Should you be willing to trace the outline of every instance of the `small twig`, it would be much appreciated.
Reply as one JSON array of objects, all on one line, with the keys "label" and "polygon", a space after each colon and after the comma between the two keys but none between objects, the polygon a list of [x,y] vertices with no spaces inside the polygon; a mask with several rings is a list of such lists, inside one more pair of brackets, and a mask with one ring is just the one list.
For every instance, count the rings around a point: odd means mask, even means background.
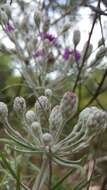
[{"label": "small twig", "polygon": [[91,5],[84,5],[88,7],[92,10],[92,11],[98,14],[98,15],[107,16],[107,12],[106,14],[105,11],[101,10],[100,7],[95,7]]},{"label": "small twig", "polygon": [[78,106],[78,113],[80,110],[81,104],[82,92],[82,86],[83,85],[79,84],[78,89],[78,97],[79,101]]},{"label": "small twig", "polygon": [[89,101],[85,107],[90,105],[98,96],[101,89],[107,76],[107,69],[106,69],[102,77],[98,87],[95,92],[93,96]]},{"label": "small twig", "polygon": [[[99,20],[101,31],[103,44],[105,47],[105,43],[103,30],[101,18],[101,15],[99,15]],[[100,8],[100,3],[99,5],[99,10]]]},{"label": "small twig", "polygon": [[10,5],[12,5],[13,0],[10,0]]},{"label": "small twig", "polygon": [[95,15],[94,19],[91,30],[89,34],[89,36],[86,49],[85,51],[81,65],[81,68],[80,66],[79,71],[74,85],[73,90],[74,92],[76,88],[79,80],[80,78],[81,72],[85,62],[87,53],[89,46],[91,38],[95,24],[96,23],[97,15]]},{"label": "small twig", "polygon": [[[100,109],[102,109],[106,111],[106,110],[97,98],[96,99],[97,104],[102,108]],[[87,89],[91,96],[93,96],[92,90],[89,89],[88,86],[85,85],[86,90]]]},{"label": "small twig", "polygon": [[51,27],[52,26],[56,24],[61,20],[66,17],[66,16],[71,14],[72,10],[76,8],[77,7],[70,7],[68,10],[57,19],[51,23]]},{"label": "small twig", "polygon": [[[89,35],[88,41],[87,42],[87,46],[84,53],[82,61],[78,74],[75,82],[73,87],[73,91],[75,91],[76,88],[79,80],[80,80],[80,76],[81,76],[82,69],[86,60],[86,58],[89,46],[91,38],[94,28],[94,27],[96,23],[97,17],[98,19],[98,14],[96,13],[94,17],[94,18],[91,29]],[[98,3],[97,7],[99,7],[99,6],[101,2],[101,0],[99,0]]]},{"label": "small twig", "polygon": [[105,43],[103,30],[101,18],[101,16],[99,16],[99,20],[100,24],[101,32],[103,44],[105,47]]}]

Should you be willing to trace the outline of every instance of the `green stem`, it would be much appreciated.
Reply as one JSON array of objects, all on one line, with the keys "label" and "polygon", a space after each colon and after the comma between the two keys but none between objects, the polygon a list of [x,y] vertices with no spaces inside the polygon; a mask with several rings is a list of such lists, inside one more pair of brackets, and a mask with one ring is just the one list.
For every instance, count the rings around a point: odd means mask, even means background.
[{"label": "green stem", "polygon": [[40,190],[42,185],[43,185],[45,178],[46,174],[46,170],[48,166],[48,160],[46,156],[43,158],[43,161],[39,175],[37,176],[33,186],[32,190]]},{"label": "green stem", "polygon": [[52,188],[52,165],[51,152],[51,147],[49,147],[49,185],[48,190],[52,190],[51,186]]}]

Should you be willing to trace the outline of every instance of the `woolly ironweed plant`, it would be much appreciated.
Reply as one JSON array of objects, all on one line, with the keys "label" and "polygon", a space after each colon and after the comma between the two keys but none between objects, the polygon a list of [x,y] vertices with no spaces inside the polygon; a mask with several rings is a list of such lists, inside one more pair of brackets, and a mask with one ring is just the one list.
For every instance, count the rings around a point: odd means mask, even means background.
[{"label": "woolly ironweed plant", "polygon": [[[68,121],[74,117],[77,111],[79,101],[80,104],[81,92],[82,85],[92,76],[92,73],[97,69],[102,69],[102,66],[101,62],[106,55],[107,49],[104,44],[104,39],[100,40],[99,41],[97,49],[93,51],[93,47],[90,43],[92,33],[96,22],[99,18],[99,16],[96,12],[89,35],[88,39],[81,51],[77,48],[81,40],[81,33],[79,30],[71,31],[71,26],[69,22],[61,28],[55,25],[58,21],[51,16],[47,10],[49,5],[45,5],[44,2],[37,2],[32,0],[29,4],[24,1],[15,1],[10,3],[1,3],[0,10],[0,24],[4,33],[12,43],[13,48],[8,48],[1,40],[0,51],[10,55],[14,64],[20,65],[20,71],[30,89],[31,89],[35,97],[35,104],[33,108],[27,111],[26,100],[22,97],[16,97],[13,104],[13,109],[17,117],[18,127],[20,124],[20,128],[18,129],[11,124],[11,114],[8,115],[8,110],[7,106],[4,102],[0,102],[0,121],[4,127],[6,138],[1,138],[1,141],[5,143],[7,152],[11,150],[11,153],[3,154],[0,157],[1,171],[6,177],[0,185],[5,189],[14,189],[18,190],[23,189],[30,190],[38,190],[48,188],[48,190],[52,190],[57,189],[60,184],[73,172],[78,170],[83,178],[82,182],[81,182],[74,187],[74,190],[81,189],[86,186],[88,187],[94,175],[94,169],[99,173],[105,170],[100,166],[106,159],[106,149],[107,119],[106,112],[96,107],[87,107],[80,112],[77,122],[71,130],[70,134],[65,133]],[[53,185],[53,168],[57,166],[57,165],[71,169],[57,184]],[[90,156],[94,161],[94,164],[92,174],[89,179],[85,178],[84,164],[88,161]],[[105,80],[107,73],[107,68],[105,71],[94,94],[92,92],[92,97],[87,105],[89,105],[98,95]],[[28,163],[30,163],[30,175],[27,181],[25,173],[25,178],[21,176],[20,168],[17,167],[17,162],[22,164],[26,168]],[[54,91],[61,89],[66,93],[59,99],[59,103],[54,105],[52,100],[54,96]],[[72,43],[67,45],[64,42],[64,35],[70,30],[73,36]],[[33,166],[31,160],[32,154],[35,159],[38,154],[41,158],[41,166],[39,170],[34,163]],[[63,86],[68,80],[71,91],[65,91]],[[74,93],[78,86],[79,88],[79,97]],[[92,61],[91,56],[97,51],[96,54]],[[55,80],[50,79],[54,72]],[[11,173],[12,177],[7,173],[6,168]],[[33,172],[35,168],[39,174],[38,175]],[[100,3],[98,0],[98,7]],[[14,156],[12,157],[14,151]]]}]

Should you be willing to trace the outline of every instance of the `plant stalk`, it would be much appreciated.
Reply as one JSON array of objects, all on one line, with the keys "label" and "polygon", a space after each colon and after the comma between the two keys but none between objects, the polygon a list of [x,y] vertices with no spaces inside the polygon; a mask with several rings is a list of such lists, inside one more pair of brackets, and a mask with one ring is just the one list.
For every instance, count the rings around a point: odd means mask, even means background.
[{"label": "plant stalk", "polygon": [[47,174],[46,170],[48,167],[48,160],[46,156],[45,157],[44,155],[43,160],[40,172],[38,176],[37,176],[33,186],[32,190],[40,190],[44,182],[45,178]]}]

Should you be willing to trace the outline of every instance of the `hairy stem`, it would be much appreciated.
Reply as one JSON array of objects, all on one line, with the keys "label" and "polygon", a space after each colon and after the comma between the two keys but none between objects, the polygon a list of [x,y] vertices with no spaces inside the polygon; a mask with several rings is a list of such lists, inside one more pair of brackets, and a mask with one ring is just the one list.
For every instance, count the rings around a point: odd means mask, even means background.
[{"label": "hairy stem", "polygon": [[49,187],[48,185],[48,190],[52,190],[52,165],[51,152],[51,148],[49,146],[49,184],[48,182]]},{"label": "hairy stem", "polygon": [[48,160],[46,156],[44,156],[41,168],[39,175],[37,176],[33,186],[32,190],[40,190],[43,184],[47,173],[46,174],[46,170],[48,166]]}]

